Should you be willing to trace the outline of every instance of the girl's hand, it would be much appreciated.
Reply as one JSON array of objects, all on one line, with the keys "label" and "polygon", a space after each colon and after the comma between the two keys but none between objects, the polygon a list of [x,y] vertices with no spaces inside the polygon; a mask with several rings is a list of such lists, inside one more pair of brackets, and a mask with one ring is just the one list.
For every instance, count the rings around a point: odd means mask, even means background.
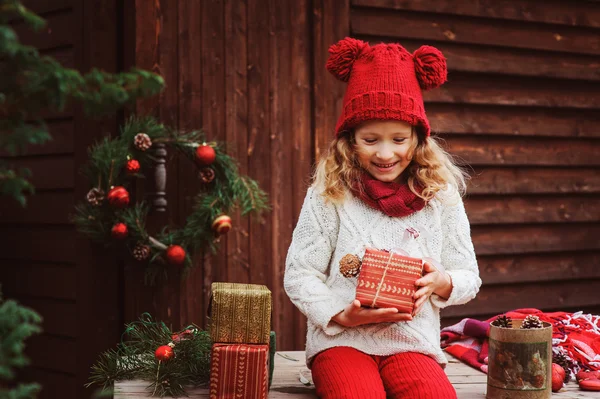
[{"label": "girl's hand", "polygon": [[424,269],[425,275],[416,281],[415,286],[420,287],[413,296],[415,303],[413,312],[413,316],[417,314],[430,296],[434,293],[443,298],[448,298],[452,290],[452,281],[450,276],[444,271],[438,270],[430,260],[426,260],[424,264]]},{"label": "girl's hand", "polygon": [[333,317],[332,320],[341,325],[347,327],[352,327],[365,324],[406,321],[412,320],[412,315],[405,313],[398,313],[398,310],[394,308],[386,308],[374,309],[361,307],[360,301],[355,300],[344,309],[344,310]]}]

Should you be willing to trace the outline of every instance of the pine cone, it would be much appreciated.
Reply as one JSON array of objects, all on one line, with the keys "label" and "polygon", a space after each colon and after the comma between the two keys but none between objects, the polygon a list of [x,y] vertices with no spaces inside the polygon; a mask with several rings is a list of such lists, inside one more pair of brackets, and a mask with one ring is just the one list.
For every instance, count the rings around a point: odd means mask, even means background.
[{"label": "pine cone", "polygon": [[215,173],[213,169],[209,167],[204,167],[200,170],[199,175],[199,177],[203,183],[207,184],[213,181],[215,177]]},{"label": "pine cone", "polygon": [[539,318],[538,316],[532,315],[528,315],[524,320],[521,326],[521,329],[526,329],[543,328],[543,324]]},{"label": "pine cone", "polygon": [[86,198],[88,202],[88,203],[94,206],[99,206],[104,199],[105,195],[104,191],[98,188],[93,188],[87,193]]},{"label": "pine cone", "polygon": [[139,243],[139,245],[138,243],[134,249],[133,248],[132,254],[135,259],[139,261],[142,261],[148,258],[150,254],[150,247],[146,245]]},{"label": "pine cone", "polygon": [[568,383],[572,375],[572,371],[573,362],[562,352],[555,352],[557,353],[553,353],[553,355],[552,362],[555,363],[559,365],[565,370],[565,374],[564,383]]},{"label": "pine cone", "polygon": [[141,151],[145,151],[151,147],[152,143],[151,139],[150,138],[147,134],[143,133],[138,133],[134,138],[134,145],[137,149]]},{"label": "pine cone", "polygon": [[339,263],[339,267],[340,271],[343,276],[348,278],[357,276],[360,270],[361,262],[357,255],[347,254],[341,259]]},{"label": "pine cone", "polygon": [[506,315],[502,315],[497,317],[495,321],[494,320],[493,325],[497,327],[508,328],[512,328],[512,319]]}]

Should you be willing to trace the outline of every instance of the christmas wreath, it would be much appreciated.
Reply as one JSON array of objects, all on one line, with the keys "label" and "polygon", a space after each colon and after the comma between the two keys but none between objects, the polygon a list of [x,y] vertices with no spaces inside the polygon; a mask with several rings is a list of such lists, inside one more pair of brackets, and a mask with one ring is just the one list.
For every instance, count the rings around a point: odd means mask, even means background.
[{"label": "christmas wreath", "polygon": [[[251,212],[259,214],[268,208],[266,193],[260,189],[256,181],[240,174],[234,160],[222,151],[220,145],[213,142],[208,144],[203,131],[182,132],[166,127],[150,117],[134,118],[128,120],[117,138],[105,138],[89,149],[89,162],[83,167],[83,172],[89,179],[91,188],[87,194],[86,199],[76,206],[73,221],[79,230],[95,241],[114,247],[125,247],[135,260],[146,263],[146,281],[152,283],[161,272],[166,273],[170,267],[178,267],[186,271],[193,265],[190,254],[206,249],[215,250],[220,236],[227,233],[233,227],[229,215],[234,207],[240,208],[242,216]],[[157,142],[186,156],[199,171],[198,175],[203,184],[199,193],[195,196],[193,209],[184,226],[179,229],[165,227],[154,236],[149,235],[144,224],[151,207],[144,201],[132,203],[130,191],[135,180],[144,177],[143,171],[152,167],[157,160],[153,147]]]}]

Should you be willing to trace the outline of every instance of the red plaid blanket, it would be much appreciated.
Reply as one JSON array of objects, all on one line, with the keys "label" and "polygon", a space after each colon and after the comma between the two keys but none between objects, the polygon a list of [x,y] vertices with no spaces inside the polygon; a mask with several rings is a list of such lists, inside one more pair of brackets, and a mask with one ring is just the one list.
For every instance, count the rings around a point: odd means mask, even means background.
[{"label": "red plaid blanket", "polygon": [[[600,370],[600,316],[579,312],[573,313],[559,312],[545,313],[537,309],[527,308],[510,311],[504,314],[514,319],[523,319],[528,315],[536,315],[543,321],[553,325],[553,352],[563,352],[573,364],[572,371],[575,375],[580,369]],[[487,369],[488,343],[490,324],[498,316],[496,316],[484,321],[467,318],[454,325],[446,327],[441,330],[441,343],[443,349],[465,363],[486,373]]]}]

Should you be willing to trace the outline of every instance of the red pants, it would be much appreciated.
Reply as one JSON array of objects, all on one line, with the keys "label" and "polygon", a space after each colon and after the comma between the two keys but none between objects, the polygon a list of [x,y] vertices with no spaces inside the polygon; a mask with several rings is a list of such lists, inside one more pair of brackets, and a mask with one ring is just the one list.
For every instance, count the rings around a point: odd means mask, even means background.
[{"label": "red pants", "polygon": [[349,347],[335,347],[319,353],[314,359],[312,365],[312,375],[318,396],[323,399],[344,398],[369,399],[401,398],[408,399],[456,399],[456,393],[443,370],[437,362],[430,357],[419,353],[402,353],[390,356],[379,356],[369,355]]}]

